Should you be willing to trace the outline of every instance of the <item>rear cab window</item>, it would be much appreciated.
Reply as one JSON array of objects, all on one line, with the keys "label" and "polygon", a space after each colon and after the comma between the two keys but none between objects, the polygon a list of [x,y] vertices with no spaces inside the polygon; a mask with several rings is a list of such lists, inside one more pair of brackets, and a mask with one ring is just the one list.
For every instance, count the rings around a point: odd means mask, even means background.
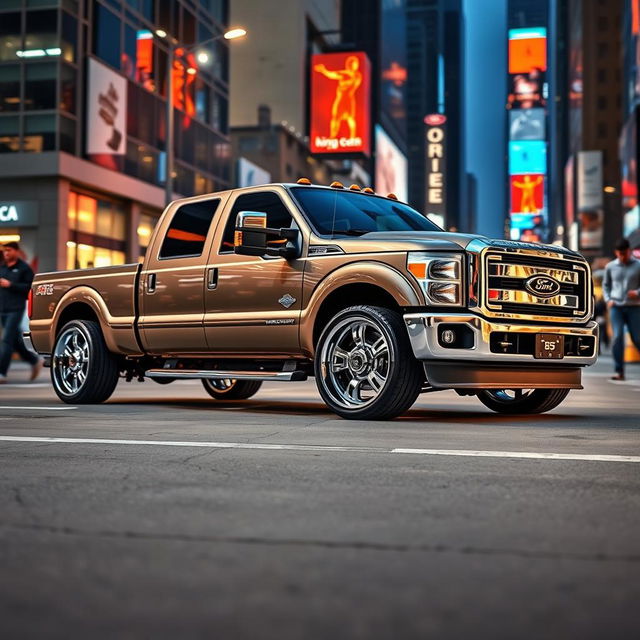
[{"label": "rear cab window", "polygon": [[213,218],[220,204],[220,199],[185,203],[177,209],[173,216],[164,238],[158,255],[159,259],[193,258],[202,255]]}]

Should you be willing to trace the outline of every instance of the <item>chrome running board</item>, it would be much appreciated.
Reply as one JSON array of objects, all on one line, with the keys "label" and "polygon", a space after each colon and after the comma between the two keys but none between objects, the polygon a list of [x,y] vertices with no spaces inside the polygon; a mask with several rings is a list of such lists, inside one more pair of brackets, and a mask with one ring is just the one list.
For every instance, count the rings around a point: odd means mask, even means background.
[{"label": "chrome running board", "polygon": [[266,381],[277,381],[286,382],[305,381],[308,377],[304,371],[298,370],[269,372],[267,371],[260,371],[208,370],[184,369],[151,369],[144,372],[144,377],[155,378],[198,379],[228,379],[243,380]]}]

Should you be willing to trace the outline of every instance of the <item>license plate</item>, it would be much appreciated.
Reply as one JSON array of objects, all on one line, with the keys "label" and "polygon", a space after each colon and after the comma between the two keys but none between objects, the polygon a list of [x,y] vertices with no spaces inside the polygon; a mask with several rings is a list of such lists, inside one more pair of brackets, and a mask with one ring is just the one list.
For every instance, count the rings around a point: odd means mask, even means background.
[{"label": "license plate", "polygon": [[538,359],[562,359],[564,355],[564,336],[553,334],[536,334],[534,357]]}]

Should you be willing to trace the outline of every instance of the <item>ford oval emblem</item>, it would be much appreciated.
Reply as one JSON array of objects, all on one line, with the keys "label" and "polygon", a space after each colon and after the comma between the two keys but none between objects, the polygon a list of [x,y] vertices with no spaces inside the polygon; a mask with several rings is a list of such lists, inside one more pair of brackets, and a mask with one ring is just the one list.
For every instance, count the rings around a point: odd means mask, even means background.
[{"label": "ford oval emblem", "polygon": [[549,298],[557,295],[560,291],[561,285],[557,280],[551,277],[542,275],[537,275],[528,278],[525,282],[525,287],[527,291],[540,298]]}]

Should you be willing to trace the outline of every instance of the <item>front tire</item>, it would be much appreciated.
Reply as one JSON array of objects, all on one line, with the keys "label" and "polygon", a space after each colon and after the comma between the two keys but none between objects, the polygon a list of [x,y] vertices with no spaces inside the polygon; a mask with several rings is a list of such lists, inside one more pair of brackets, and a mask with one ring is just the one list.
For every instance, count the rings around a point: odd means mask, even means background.
[{"label": "front tire", "polygon": [[414,356],[403,320],[399,313],[385,308],[366,305],[360,305],[347,308],[340,312],[331,320],[322,333],[317,345],[314,367],[317,387],[322,398],[332,411],[346,419],[375,420],[390,419],[402,414],[412,406],[421,390],[424,379],[424,374],[421,366]]},{"label": "front tire", "polygon": [[95,404],[104,402],[111,396],[118,382],[119,370],[115,357],[107,348],[98,322],[86,320],[72,320],[63,327],[56,339],[52,356],[51,371],[52,384],[57,395],[63,402],[71,404]]},{"label": "front tire", "polygon": [[220,400],[242,400],[250,398],[257,393],[263,383],[259,381],[228,379],[202,379],[203,386],[209,395],[215,399]]},{"label": "front tire", "polygon": [[569,389],[526,389],[508,390],[484,390],[478,393],[478,399],[490,409],[498,413],[517,415],[538,414],[550,411],[562,403],[569,393]]}]

